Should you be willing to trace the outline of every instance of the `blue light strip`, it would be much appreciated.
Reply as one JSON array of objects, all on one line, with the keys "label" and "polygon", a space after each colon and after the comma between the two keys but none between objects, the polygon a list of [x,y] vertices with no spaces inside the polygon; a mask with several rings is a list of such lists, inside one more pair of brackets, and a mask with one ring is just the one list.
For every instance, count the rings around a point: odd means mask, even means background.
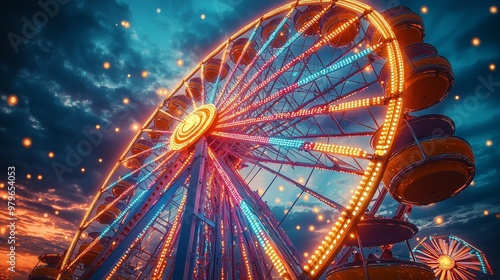
[{"label": "blue light strip", "polygon": [[240,202],[240,208],[242,209],[243,213],[245,216],[250,225],[252,230],[255,234],[261,246],[265,249],[266,245],[265,241],[262,236],[264,234],[264,230],[261,225],[258,219],[253,213],[245,201]]},{"label": "blue light strip", "polygon": [[295,140],[283,139],[271,137],[270,139],[269,137],[269,144],[277,145],[279,146],[286,147],[299,148],[303,146],[304,142],[304,141],[299,140]]},{"label": "blue light strip", "polygon": [[344,59],[336,63],[335,63],[330,66],[319,71],[297,82],[297,86],[302,86],[322,76],[324,76],[333,72],[348,65],[357,60],[368,55],[373,52],[373,49],[370,47],[358,53]]},{"label": "blue light strip", "polygon": [[[141,171],[137,171],[135,172],[134,171],[122,176],[121,179],[112,183],[105,188],[104,188],[103,192],[111,188],[121,181],[122,181],[132,176],[132,174],[138,173]],[[166,147],[166,144],[162,142],[157,144],[152,148],[149,150],[151,151],[155,150],[159,148]],[[165,155],[165,154],[162,155],[153,159],[145,164],[145,165],[149,165],[156,161],[159,158]],[[148,177],[151,173],[147,175]]]},{"label": "blue light strip", "polygon": [[[100,233],[99,238],[103,238],[109,231],[113,227],[119,222],[124,215],[130,211],[132,207],[134,207],[137,202],[141,200],[143,196],[147,193],[147,190],[144,190],[138,194],[127,206],[120,214],[109,226],[105,228],[101,234]],[[147,178],[154,172],[157,170],[155,169],[148,174],[139,179],[136,185],[136,186],[143,182]],[[166,160],[162,162],[161,166]]]},{"label": "blue light strip", "polygon": [[285,16],[280,23],[267,40],[262,47],[258,52],[258,56],[255,57],[257,57],[261,55],[264,51],[270,44],[281,30],[282,27],[284,26],[288,19],[289,18]]},{"label": "blue light strip", "polygon": [[[260,25],[257,25],[252,32],[248,39],[247,43],[248,43],[250,47],[254,38],[257,33],[258,27]],[[226,83],[223,89],[224,91],[226,90],[229,83],[229,80],[233,77],[235,72],[236,72],[236,66],[231,70],[231,74],[230,74]],[[238,60],[237,62],[241,61],[243,58],[243,53]],[[224,92],[220,92],[220,95],[223,95]],[[218,100],[221,101],[223,100]]]},{"label": "blue light strip", "polygon": [[455,236],[451,235],[448,237],[451,239],[459,242],[464,246],[470,249],[469,255],[470,254],[475,254],[477,257],[480,263],[482,272],[486,274],[489,274],[485,264],[485,260],[484,260],[481,252],[476,248],[469,244],[463,240]]}]

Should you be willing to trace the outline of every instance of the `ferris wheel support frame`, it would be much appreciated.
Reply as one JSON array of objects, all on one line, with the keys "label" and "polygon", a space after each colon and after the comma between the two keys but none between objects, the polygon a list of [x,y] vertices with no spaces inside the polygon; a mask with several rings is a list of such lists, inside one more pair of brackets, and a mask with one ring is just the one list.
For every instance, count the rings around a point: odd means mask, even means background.
[{"label": "ferris wheel support frame", "polygon": [[185,210],[182,218],[180,235],[173,274],[173,279],[188,279],[189,271],[193,271],[194,263],[195,259],[192,257],[196,255],[196,247],[194,243],[196,232],[200,230],[199,223],[204,222],[197,217],[204,213],[197,213],[203,209],[201,206],[202,195],[206,186],[205,166],[206,150],[207,144],[205,139],[203,136],[196,145],[194,158],[192,163],[190,172],[191,178],[187,190],[187,194]]},{"label": "ferris wheel support frame", "polygon": [[[385,135],[377,141],[378,146],[375,150],[375,154],[360,183],[356,192],[338,220],[335,227],[325,236],[324,245],[318,248],[309,261],[310,265],[295,267],[296,262],[290,262],[290,256],[294,259],[295,253],[290,254],[283,246],[287,244],[286,238],[280,237],[280,228],[266,220],[265,215],[270,213],[267,208],[262,212],[257,201],[247,189],[248,185],[239,178],[233,178],[229,181],[233,188],[237,185],[244,190],[241,194],[244,199],[240,206],[241,201],[231,200],[231,186],[222,184],[221,188],[225,187],[224,203],[221,212],[226,218],[222,219],[224,224],[215,223],[218,232],[234,222],[231,213],[231,208],[236,208],[242,218],[242,222],[254,225],[254,220],[260,220],[257,229],[253,229],[255,235],[261,234],[270,240],[274,244],[269,246],[269,250],[277,250],[273,254],[278,255],[279,261],[284,261],[283,265],[287,267],[286,271],[290,273],[290,277],[296,277],[317,279],[327,267],[324,263],[330,263],[337,256],[341,249],[341,243],[351,228],[355,227],[357,222],[369,206],[379,186],[381,175],[384,171],[392,145],[393,135]],[[189,160],[189,164],[195,165],[191,168],[184,165],[176,170],[185,177],[184,182],[178,178],[168,183],[167,187],[171,188],[178,183],[180,188],[190,175],[196,174],[196,180],[189,181],[188,191],[190,195],[186,215],[182,216],[183,226],[181,230],[178,252],[182,252],[183,256],[175,261],[174,272],[174,280],[188,277],[186,272],[192,271],[196,246],[193,239],[183,242],[183,240],[188,239],[201,230],[200,225],[205,221],[194,213],[201,204],[201,198],[204,193],[202,187],[207,188],[206,179],[207,175],[204,171],[205,167],[203,163],[206,157],[207,146],[204,137],[196,146],[196,157],[194,161]],[[388,24],[383,17],[367,5],[354,0],[320,1],[305,0],[294,2],[273,10],[254,22],[260,22],[286,10],[291,7],[319,3],[332,3],[360,13],[369,21],[375,24],[386,41],[389,54],[391,54],[389,61],[392,70],[391,74],[394,81],[390,90],[386,93],[389,100],[389,108],[391,112],[387,114],[384,129],[395,129],[402,117],[402,101],[401,97],[404,77],[402,58],[398,44],[395,40],[395,36]],[[119,232],[118,244],[119,252],[125,252],[134,241],[131,236],[139,236],[141,232],[139,225],[147,224],[147,219],[141,217],[140,221],[133,227],[134,235],[129,234],[125,237]],[[109,244],[93,265],[98,267],[97,271],[104,271],[103,264],[107,264],[117,260],[116,257],[120,257],[116,250],[111,253]],[[63,268],[58,278],[67,270],[66,264],[75,247],[75,242],[79,240],[83,227],[77,233],[63,262]],[[206,58],[213,57],[225,47],[223,55],[223,62],[228,50],[228,46],[232,39],[244,34],[243,30],[234,35]],[[225,167],[221,172],[229,174],[234,173],[231,164],[227,162],[222,162]],[[191,77],[201,68],[201,78],[203,82],[204,62],[190,73],[187,77]],[[84,219],[86,221],[99,197],[96,197]],[[147,213],[148,217],[154,217],[154,211],[142,209],[140,214]],[[145,126],[134,138],[134,142],[152,120],[154,115],[152,115]],[[264,248],[249,248],[255,250],[255,255],[261,258],[262,254],[257,254]],[[154,197],[154,202],[158,199],[166,199],[164,193],[159,196]],[[230,251],[224,252],[224,257],[232,256]],[[271,231],[263,233],[256,230],[268,229]],[[214,268],[212,275],[216,275],[215,263],[212,259]],[[232,240],[223,240],[233,242],[236,238],[231,234]],[[172,94],[178,91],[180,85],[173,90]],[[123,158],[131,147],[132,142],[125,152]],[[236,117],[239,115],[228,115],[227,118]],[[161,205],[156,204],[150,207],[161,207]],[[214,100],[215,96],[209,96],[210,100]],[[89,246],[90,250],[97,240]],[[220,72],[216,82],[219,83]],[[84,275],[92,273],[87,270]],[[277,35],[277,29],[272,35]],[[268,44],[273,37],[269,37]],[[206,93],[203,89],[202,97]],[[281,94],[272,97],[278,98]],[[255,236],[250,236],[251,238],[255,240]],[[217,87],[213,87],[214,93]],[[272,104],[266,104],[267,108]],[[291,15],[292,9],[287,16]],[[219,68],[223,67],[221,62]],[[203,149],[201,142],[205,145]],[[234,265],[232,263],[223,265]],[[283,90],[283,94],[288,93]],[[222,178],[217,179],[222,182]],[[233,203],[238,206],[233,207]],[[219,249],[213,251],[220,252]],[[177,278],[180,274],[182,277]]]},{"label": "ferris wheel support frame", "polygon": [[[127,250],[134,240],[147,225],[149,222],[160,209],[165,206],[166,202],[175,196],[176,193],[188,177],[188,170],[184,170],[177,179],[145,214],[139,221],[135,221],[133,227],[123,240],[115,247],[111,253],[99,267],[95,272],[86,271],[80,278],[85,279],[88,274],[92,274],[91,278],[96,280],[105,279],[111,272],[114,266],[114,265]],[[156,188],[152,188],[148,191],[154,192]],[[130,216],[130,220],[132,220],[132,216]]]}]

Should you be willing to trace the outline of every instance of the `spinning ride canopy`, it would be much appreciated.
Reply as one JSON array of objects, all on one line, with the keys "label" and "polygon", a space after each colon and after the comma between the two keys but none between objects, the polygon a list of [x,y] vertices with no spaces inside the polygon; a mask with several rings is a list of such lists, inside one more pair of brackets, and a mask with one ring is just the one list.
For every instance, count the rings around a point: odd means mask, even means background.
[{"label": "spinning ride canopy", "polygon": [[418,260],[430,266],[433,270],[437,279],[457,280],[490,279],[487,275],[494,275],[488,263],[484,254],[479,250],[470,244],[458,237],[452,235],[444,236],[431,236],[423,238],[412,251]]},{"label": "spinning ride canopy", "polygon": [[[153,113],[125,150],[107,177],[80,225],[62,263],[62,270],[82,279],[110,279],[117,277],[136,279],[251,279],[270,276],[286,278],[319,278],[333,260],[344,255],[343,245],[349,233],[363,216],[376,216],[388,192],[401,201],[414,200],[414,204],[423,204],[454,195],[464,187],[473,174],[473,154],[468,152],[463,158],[462,179],[445,192],[428,199],[410,195],[420,187],[404,182],[406,172],[394,163],[391,176],[383,175],[387,165],[393,162],[391,148],[401,128],[405,138],[400,142],[420,147],[420,134],[415,136],[409,120],[405,131],[402,113],[424,109],[445,98],[452,83],[451,70],[444,75],[450,86],[419,94],[418,87],[435,78],[432,74],[440,70],[433,66],[437,53],[420,55],[407,62],[396,37],[417,37],[404,42],[422,44],[423,25],[407,34],[399,27],[411,21],[403,16],[391,26],[380,14],[367,5],[352,0],[334,2],[296,1],[275,9],[247,25],[213,51],[171,91],[171,95]],[[423,178],[442,171],[443,160],[438,154],[430,163],[424,150],[423,158],[412,162]],[[322,229],[316,232],[313,225],[298,238],[290,230],[294,221],[304,214],[311,220],[318,218]],[[462,139],[452,138],[459,148],[450,160],[456,160],[467,146]],[[412,90],[417,95],[409,97],[405,91],[405,74],[412,79]],[[312,253],[305,260],[295,245]],[[412,54],[425,48],[411,43]],[[302,240],[311,240],[311,244],[302,245]],[[384,177],[385,186],[379,184]],[[403,9],[402,13],[413,16]]]}]

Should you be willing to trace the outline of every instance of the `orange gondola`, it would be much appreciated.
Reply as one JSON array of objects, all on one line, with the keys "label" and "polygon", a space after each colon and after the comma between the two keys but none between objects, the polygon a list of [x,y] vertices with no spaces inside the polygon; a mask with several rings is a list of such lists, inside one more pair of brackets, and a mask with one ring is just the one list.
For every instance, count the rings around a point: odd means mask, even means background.
[{"label": "orange gondola", "polygon": [[[451,65],[447,59],[437,54],[436,48],[429,44],[423,43],[416,43],[408,46],[403,50],[407,61],[405,64],[405,108],[409,111],[416,111],[428,108],[443,100],[449,93],[454,83],[454,76]],[[388,63],[385,64],[380,73],[379,78],[381,85],[385,88],[386,94],[389,94],[391,86],[389,79]]]},{"label": "orange gondola", "polygon": [[426,205],[438,202],[454,196],[468,186],[473,178],[475,170],[474,155],[471,147],[466,141],[460,138],[451,136],[434,136],[411,144],[401,149],[392,155],[383,178],[383,182],[393,197],[397,200],[406,204],[421,205]]},{"label": "orange gondola", "polygon": [[147,157],[150,155],[151,151],[150,151],[153,146],[153,142],[144,139],[140,139],[132,146],[131,151],[131,152],[133,155],[140,154],[139,158],[140,157]]},{"label": "orange gondola", "polygon": [[[271,41],[270,46],[274,48],[279,48],[283,47],[288,39],[290,29],[287,23],[285,23],[279,31],[275,38]],[[262,28],[261,32],[261,36],[265,42],[266,41],[267,41],[278,27],[283,19],[277,18],[270,21]]]},{"label": "orange gondola", "polygon": [[[43,254],[38,257],[38,263],[33,269],[28,276],[28,280],[55,280],[60,272],[60,268],[62,263],[63,254]],[[58,279],[65,280],[71,280],[72,278],[69,273],[66,272],[60,275],[62,276]]]},{"label": "orange gondola", "polygon": [[[101,244],[97,243],[87,252],[80,258],[80,263],[82,263],[85,265],[91,265],[97,258],[104,248],[105,247]],[[91,243],[90,242],[86,242],[81,245],[78,250],[78,254],[82,253],[89,247]]]},{"label": "orange gondola", "polygon": [[197,101],[201,100],[202,88],[203,90],[201,78],[197,77],[193,78],[188,82],[188,88],[186,88],[185,92],[186,96],[191,97],[196,101]]},{"label": "orange gondola", "polygon": [[[296,30],[299,31],[316,16],[323,10],[322,6],[318,5],[310,5],[303,11],[298,10],[295,14],[293,18],[294,25]],[[303,31],[303,35],[308,36],[318,35],[320,31],[319,20],[310,25],[310,27]]]},{"label": "orange gondola", "polygon": [[97,217],[97,221],[102,224],[111,224],[121,213],[118,203],[115,205],[110,205],[107,203],[103,203],[97,207],[96,214],[99,213],[104,210],[102,214]]},{"label": "orange gondola", "polygon": [[[132,177],[128,177],[128,178],[122,180],[117,183],[113,186],[112,191],[113,196],[118,197],[122,194],[128,189],[136,184],[136,180]],[[135,192],[135,188],[132,188],[131,192],[130,190],[127,196],[124,196],[124,199],[126,199],[132,196],[133,196],[134,192]]]},{"label": "orange gondola", "polygon": [[[256,56],[257,52],[255,48],[257,43],[253,42],[248,43],[248,38],[241,38],[234,41],[230,51],[230,56],[232,61],[235,63],[241,58],[240,62],[238,62],[242,65],[248,65],[255,56]],[[244,47],[248,44],[247,48],[244,54],[242,55]]]},{"label": "orange gondola", "polygon": [[180,117],[186,114],[186,111],[192,103],[191,100],[184,95],[176,95],[167,100],[166,103],[168,113],[176,117]]},{"label": "orange gondola", "polygon": [[[425,30],[424,23],[420,15],[414,12],[407,7],[397,6],[384,11],[382,14],[391,26],[395,34],[401,49],[412,44],[418,43],[422,43],[425,35]],[[367,38],[371,45],[381,43],[383,39],[381,34],[371,25],[367,32]],[[378,53],[383,57],[387,57],[384,50],[382,50]]]},{"label": "orange gondola", "polygon": [[223,63],[221,59],[216,58],[212,58],[205,64],[204,71],[204,77],[206,81],[212,83],[216,82],[218,78],[221,80],[225,79],[230,69],[227,63]]},{"label": "orange gondola", "polygon": [[325,14],[320,21],[321,29],[322,36],[325,37],[339,28],[344,24],[350,21],[354,21],[346,28],[342,30],[342,32],[329,40],[329,44],[334,47],[343,47],[352,44],[358,35],[360,23],[358,17],[355,13],[340,7],[334,7]]}]

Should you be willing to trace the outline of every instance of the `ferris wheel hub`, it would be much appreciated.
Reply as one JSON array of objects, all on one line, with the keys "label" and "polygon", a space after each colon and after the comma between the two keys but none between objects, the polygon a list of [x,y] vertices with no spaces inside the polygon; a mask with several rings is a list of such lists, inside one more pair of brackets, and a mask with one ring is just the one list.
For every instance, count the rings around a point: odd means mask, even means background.
[{"label": "ferris wheel hub", "polygon": [[181,150],[190,146],[197,141],[209,130],[213,123],[215,119],[217,114],[216,107],[212,104],[206,104],[197,108],[197,109],[186,116],[184,118],[177,126],[174,131],[170,139],[170,149],[176,151]]},{"label": "ferris wheel hub", "polygon": [[450,270],[454,268],[455,266],[455,260],[451,257],[448,255],[443,254],[438,258],[438,262],[439,266],[442,270]]}]

